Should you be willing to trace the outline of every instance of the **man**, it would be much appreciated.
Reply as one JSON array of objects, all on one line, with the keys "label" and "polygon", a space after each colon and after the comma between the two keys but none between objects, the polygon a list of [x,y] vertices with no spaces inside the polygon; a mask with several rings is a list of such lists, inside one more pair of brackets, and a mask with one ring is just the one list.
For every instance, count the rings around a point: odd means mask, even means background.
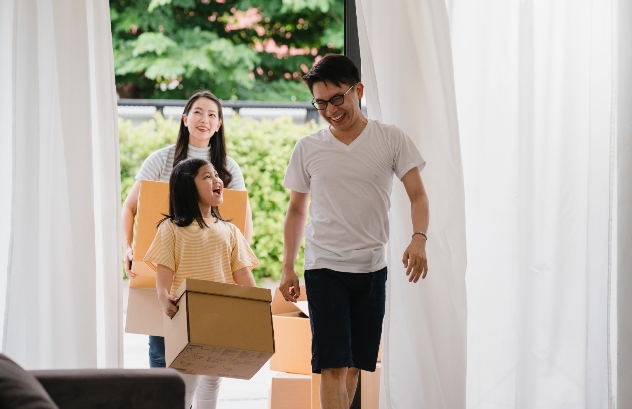
[{"label": "man", "polygon": [[[349,409],[356,391],[359,370],[375,371],[385,308],[386,261],[384,247],[388,238],[388,214],[394,174],[402,181],[411,202],[412,227],[410,244],[403,254],[405,273],[413,283],[426,276],[428,270],[425,249],[429,216],[428,200],[420,175],[425,162],[408,136],[398,128],[368,119],[362,113],[359,104],[364,92],[357,68],[349,58],[341,55],[326,55],[302,78],[313,94],[313,104],[329,126],[298,141],[291,157],[283,185],[291,190],[290,202],[285,221],[283,270],[280,290],[286,300],[296,302],[300,292],[299,282],[294,267],[303,234],[306,238],[305,259],[305,280],[312,331],[312,372],[321,374],[321,408],[326,409]],[[310,221],[305,229],[309,194],[312,200],[309,209]]]}]

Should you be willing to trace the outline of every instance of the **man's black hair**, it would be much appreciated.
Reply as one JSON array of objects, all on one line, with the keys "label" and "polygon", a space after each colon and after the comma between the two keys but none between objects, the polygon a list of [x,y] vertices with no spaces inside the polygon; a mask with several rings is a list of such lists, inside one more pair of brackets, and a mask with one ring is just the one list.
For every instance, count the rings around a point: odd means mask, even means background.
[{"label": "man's black hair", "polygon": [[328,54],[314,64],[309,73],[303,76],[303,80],[313,93],[313,85],[318,82],[331,83],[339,88],[343,84],[350,86],[360,82],[360,77],[359,70],[351,59],[343,55],[337,54]]}]

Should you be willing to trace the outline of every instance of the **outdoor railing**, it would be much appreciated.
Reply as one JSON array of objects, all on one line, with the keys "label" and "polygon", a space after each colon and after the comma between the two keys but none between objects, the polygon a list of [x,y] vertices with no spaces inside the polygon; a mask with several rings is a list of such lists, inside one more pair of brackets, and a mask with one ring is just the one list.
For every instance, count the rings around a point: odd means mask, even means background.
[{"label": "outdoor railing", "polygon": [[[305,122],[312,120],[318,121],[319,117],[318,111],[309,102],[274,102],[252,101],[234,101],[229,100],[225,101],[221,101],[223,108],[231,108],[233,112],[238,113],[243,109],[254,110],[283,110],[288,109],[305,110],[305,114],[304,118]],[[164,111],[165,107],[184,107],[188,100],[152,99],[118,99],[118,106],[154,107],[164,116]]]}]

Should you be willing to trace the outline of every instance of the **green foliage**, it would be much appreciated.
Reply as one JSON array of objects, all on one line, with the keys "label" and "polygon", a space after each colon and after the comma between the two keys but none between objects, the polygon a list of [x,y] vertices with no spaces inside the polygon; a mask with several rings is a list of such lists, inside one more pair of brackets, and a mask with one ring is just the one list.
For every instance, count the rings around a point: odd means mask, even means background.
[{"label": "green foliage", "polygon": [[[268,100],[268,94],[259,90],[267,83],[275,83],[274,100],[290,100],[296,96],[304,69],[311,66],[316,56],[332,52],[341,53],[344,43],[344,0],[226,0],[220,3],[215,0],[110,0],[110,12],[113,41],[117,90],[123,98],[162,98],[185,99],[201,87],[209,89],[222,99]],[[308,100],[312,98],[303,92],[300,100]],[[273,43],[277,48],[267,49]]]},{"label": "green foliage", "polygon": [[[280,279],[281,274],[283,250],[283,225],[289,199],[289,193],[282,184],[288,162],[297,139],[317,130],[318,126],[314,123],[298,125],[293,123],[291,118],[284,118],[257,120],[234,115],[225,121],[228,155],[235,159],[240,166],[247,186],[253,215],[254,235],[251,247],[261,263],[253,272],[258,282],[265,277],[276,280]],[[175,143],[179,122],[173,119],[163,119],[160,114],[156,114],[153,119],[133,128],[130,121],[119,120],[121,175],[122,198],[125,198],[134,182],[134,177],[143,161],[152,152],[165,146]],[[296,265],[297,273],[302,274],[303,268],[303,247],[301,247]]]}]

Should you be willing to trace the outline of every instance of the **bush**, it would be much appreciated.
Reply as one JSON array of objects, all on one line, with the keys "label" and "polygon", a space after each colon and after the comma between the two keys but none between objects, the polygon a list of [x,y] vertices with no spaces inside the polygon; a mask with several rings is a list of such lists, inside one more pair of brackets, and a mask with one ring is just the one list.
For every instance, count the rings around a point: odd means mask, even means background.
[{"label": "bush", "polygon": [[[283,250],[283,225],[289,199],[289,191],[282,186],[286,168],[295,143],[299,137],[314,132],[318,127],[314,122],[298,125],[293,123],[291,118],[283,117],[272,120],[267,119],[257,120],[234,115],[225,122],[228,155],[235,159],[240,166],[248,189],[253,216],[254,231],[252,248],[261,263],[253,272],[257,281],[265,277],[277,280],[281,278]],[[153,119],[134,129],[129,121],[119,120],[122,199],[124,199],[134,182],[134,176],[145,158],[155,150],[174,143],[177,135],[179,123],[171,119],[164,119],[158,112]],[[299,275],[303,275],[303,246],[301,246],[295,269]]]}]

